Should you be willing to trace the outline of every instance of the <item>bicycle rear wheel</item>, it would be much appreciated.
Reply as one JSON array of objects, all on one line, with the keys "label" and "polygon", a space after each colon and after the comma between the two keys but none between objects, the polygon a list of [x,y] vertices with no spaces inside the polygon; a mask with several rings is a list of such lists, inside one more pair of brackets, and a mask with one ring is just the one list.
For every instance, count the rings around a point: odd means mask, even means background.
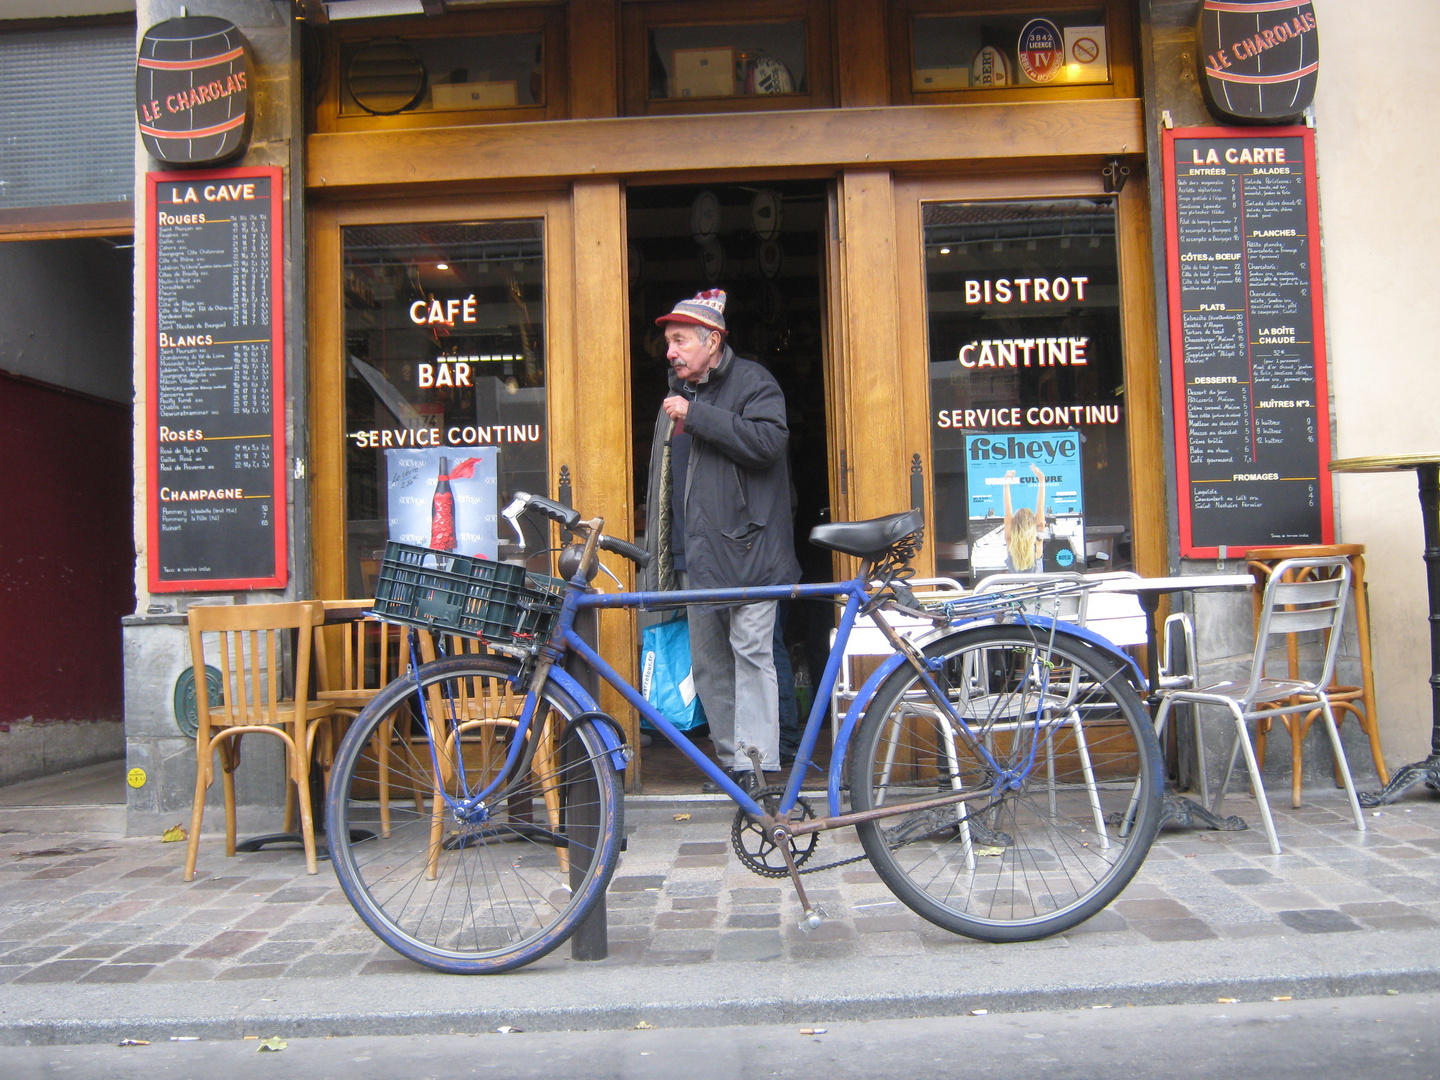
[{"label": "bicycle rear wheel", "polygon": [[563,943],[605,891],[618,859],[623,807],[613,763],[594,720],[570,723],[582,710],[561,688],[547,681],[529,730],[536,747],[528,769],[513,768],[483,807],[466,808],[458,800],[474,796],[504,772],[525,697],[513,685],[519,665],[508,657],[472,655],[425,664],[417,677],[393,681],[358,717],[342,742],[332,772],[327,825],[337,879],[361,919],[394,950],[433,969],[460,974],[499,973],[533,962]]},{"label": "bicycle rear wheel", "polygon": [[[994,942],[1032,940],[1065,930],[1088,918],[1114,899],[1138,870],[1158,829],[1163,781],[1159,747],[1147,711],[1115,661],[1082,640],[1034,626],[996,625],[956,631],[927,645],[925,655],[939,662],[934,679],[974,738],[964,735],[927,692],[916,670],[905,664],[884,681],[863,716],[849,750],[852,809],[901,806],[958,790],[985,793],[979,800],[905,813],[856,826],[874,870],[904,903],[923,917],[951,931]],[[984,746],[1000,770],[1020,770],[1018,790],[1008,790],[976,746]]]}]

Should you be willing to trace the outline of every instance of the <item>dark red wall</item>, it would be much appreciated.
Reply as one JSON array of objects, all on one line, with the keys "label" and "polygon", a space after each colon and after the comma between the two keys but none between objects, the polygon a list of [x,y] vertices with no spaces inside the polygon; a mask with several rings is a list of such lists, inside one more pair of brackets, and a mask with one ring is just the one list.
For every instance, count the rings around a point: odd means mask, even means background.
[{"label": "dark red wall", "polygon": [[132,509],[132,415],[129,408],[0,374],[0,731],[16,720],[121,720],[123,712],[121,617],[134,611]]}]

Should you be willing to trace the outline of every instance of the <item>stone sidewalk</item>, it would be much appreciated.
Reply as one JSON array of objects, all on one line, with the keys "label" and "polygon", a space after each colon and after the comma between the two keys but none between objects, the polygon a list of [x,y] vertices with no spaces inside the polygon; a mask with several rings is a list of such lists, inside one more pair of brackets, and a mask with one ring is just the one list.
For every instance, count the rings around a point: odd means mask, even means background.
[{"label": "stone sidewalk", "polygon": [[[933,1005],[903,1004],[908,982],[919,998],[984,971],[992,991],[1004,990],[1023,1007],[1027,990],[1053,989],[1063,968],[1094,996],[1155,1000],[1143,987],[1172,983],[1181,969],[1240,979],[1288,978],[1301,993],[1348,992],[1344,971],[1391,971],[1404,989],[1440,988],[1440,801],[1424,794],[1367,816],[1370,832],[1356,833],[1341,793],[1316,786],[1298,811],[1280,791],[1273,805],[1285,854],[1271,857],[1260,829],[1237,833],[1179,830],[1163,832],[1134,882],[1110,908],[1063,936],[1023,945],[993,946],[953,936],[915,917],[894,899],[864,862],[808,876],[806,885],[832,918],[812,934],[798,931],[799,907],[788,882],[754,877],[730,853],[728,802],[631,799],[626,806],[629,843],[609,892],[610,957],[598,963],[577,964],[564,947],[521,974],[487,981],[440,976],[397,956],[360,924],[338,888],[328,863],[308,877],[298,850],[224,857],[221,837],[204,837],[196,881],[180,881],[185,844],[67,829],[68,809],[46,811],[50,832],[23,831],[0,809],[0,1040],[8,1023],[33,1034],[39,1008],[56,1024],[70,1002],[102,1015],[110,999],[138,1010],[148,994],[178,1015],[203,983],[210,1000],[232,1002],[300,1001],[312,987],[352,995],[350,1031],[360,1027],[370,983],[377,992],[448,996],[503,1001],[488,989],[518,978],[537,1001],[633,993],[635,1001],[649,1000],[645,985],[678,986],[700,1007],[707,986],[734,999],[751,980],[773,986],[803,977],[811,987],[864,975],[893,1015],[922,1015]],[[823,836],[816,859],[830,861],[861,853],[852,832]],[[1226,811],[1256,819],[1254,801],[1234,795]],[[1302,956],[1320,979],[1310,984],[1287,958]],[[444,1020],[413,1020],[412,1030],[447,1030]]]}]

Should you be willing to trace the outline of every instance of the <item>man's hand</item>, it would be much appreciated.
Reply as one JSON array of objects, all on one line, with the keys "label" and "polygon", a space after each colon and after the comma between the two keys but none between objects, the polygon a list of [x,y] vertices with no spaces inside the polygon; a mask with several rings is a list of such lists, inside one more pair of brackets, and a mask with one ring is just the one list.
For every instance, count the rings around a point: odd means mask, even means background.
[{"label": "man's hand", "polygon": [[668,416],[674,421],[684,420],[688,413],[689,403],[688,399],[680,395],[673,395],[664,399],[662,407]]}]

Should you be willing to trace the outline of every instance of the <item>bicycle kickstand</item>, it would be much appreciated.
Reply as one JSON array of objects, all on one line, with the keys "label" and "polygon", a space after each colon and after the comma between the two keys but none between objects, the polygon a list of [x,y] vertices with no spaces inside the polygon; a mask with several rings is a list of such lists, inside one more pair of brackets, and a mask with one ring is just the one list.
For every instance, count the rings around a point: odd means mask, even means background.
[{"label": "bicycle kickstand", "polygon": [[[791,843],[791,835],[787,822],[775,821],[769,827],[770,839],[780,850],[802,907],[802,916],[799,923],[799,930],[808,933],[818,928],[828,915],[819,905],[812,906],[805,891],[798,868],[794,860]],[[755,747],[741,744],[739,748],[751,759],[754,777],[763,777],[761,750]]]}]

